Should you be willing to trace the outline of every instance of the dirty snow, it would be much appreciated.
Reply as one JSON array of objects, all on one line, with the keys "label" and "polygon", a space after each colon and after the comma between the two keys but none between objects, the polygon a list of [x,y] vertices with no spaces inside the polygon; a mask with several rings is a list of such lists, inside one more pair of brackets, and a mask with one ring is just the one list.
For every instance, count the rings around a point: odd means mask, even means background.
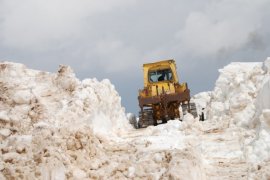
[{"label": "dirty snow", "polygon": [[121,99],[108,79],[100,82],[95,79],[78,80],[70,67],[61,65],[57,73],[51,73],[32,70],[21,64],[6,62],[0,64],[0,171],[0,179],[270,179],[270,57],[262,63],[232,63],[219,70],[220,74],[213,91],[199,93],[192,98],[198,109],[198,113],[205,112],[206,121],[200,121],[189,114],[185,114],[182,121],[174,120],[156,127],[152,126],[144,129],[133,129],[129,123],[134,123],[136,119],[133,114],[125,114],[124,109],[121,105]]}]

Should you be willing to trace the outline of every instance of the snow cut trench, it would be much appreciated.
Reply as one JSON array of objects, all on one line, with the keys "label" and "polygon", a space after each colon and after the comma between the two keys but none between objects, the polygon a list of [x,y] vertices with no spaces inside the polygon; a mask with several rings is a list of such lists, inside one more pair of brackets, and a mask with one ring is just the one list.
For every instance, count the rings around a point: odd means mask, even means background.
[{"label": "snow cut trench", "polygon": [[269,179],[270,157],[270,95],[270,74],[270,58],[262,63],[232,63],[220,70],[220,75],[213,91],[200,93],[193,97],[198,109],[205,107],[207,120],[202,122],[188,114],[184,118],[182,122],[175,120],[155,127],[151,126],[145,129],[135,130],[129,125],[120,97],[108,79],[100,82],[95,79],[78,80],[70,67],[61,65],[57,73],[50,73],[27,69],[24,65],[7,62],[0,62],[0,155],[0,179],[115,179]]}]

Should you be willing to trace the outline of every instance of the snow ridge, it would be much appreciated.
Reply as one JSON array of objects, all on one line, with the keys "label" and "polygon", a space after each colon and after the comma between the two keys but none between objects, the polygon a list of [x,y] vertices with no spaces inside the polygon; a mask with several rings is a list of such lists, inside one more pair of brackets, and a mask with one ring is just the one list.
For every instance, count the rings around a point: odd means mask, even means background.
[{"label": "snow ridge", "polygon": [[118,137],[118,134],[130,128],[124,112],[124,108],[121,105],[121,99],[115,89],[108,79],[100,82],[95,79],[78,80],[70,67],[66,66],[61,66],[56,74],[28,69],[23,64],[4,62],[0,64],[0,159],[0,179],[64,179],[68,178],[75,179],[79,179],[90,177],[90,171],[96,168],[94,163],[103,156],[103,145],[107,139],[114,137]]}]

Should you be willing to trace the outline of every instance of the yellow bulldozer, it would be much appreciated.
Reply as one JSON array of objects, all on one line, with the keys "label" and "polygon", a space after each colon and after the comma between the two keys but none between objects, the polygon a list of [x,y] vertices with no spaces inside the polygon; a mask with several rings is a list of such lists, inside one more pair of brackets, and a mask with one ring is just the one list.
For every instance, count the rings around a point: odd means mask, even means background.
[{"label": "yellow bulldozer", "polygon": [[176,69],[176,62],[172,59],[170,60],[165,60],[152,63],[143,64],[144,82],[144,89],[139,90],[139,94],[138,98],[140,110],[139,115],[139,119],[137,124],[137,128],[146,127],[152,125],[156,125],[160,123],[165,123],[169,120],[177,119],[181,120],[179,108],[182,108],[183,113],[188,112],[192,113],[195,117],[197,116],[196,107],[194,103],[190,103],[190,91],[188,87],[187,83],[179,83],[179,81]]}]

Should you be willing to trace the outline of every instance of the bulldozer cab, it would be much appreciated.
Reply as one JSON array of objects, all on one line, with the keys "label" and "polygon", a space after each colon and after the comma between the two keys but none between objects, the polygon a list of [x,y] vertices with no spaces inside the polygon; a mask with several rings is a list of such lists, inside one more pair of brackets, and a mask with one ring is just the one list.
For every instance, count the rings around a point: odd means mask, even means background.
[{"label": "bulldozer cab", "polygon": [[158,62],[145,64],[143,65],[144,75],[144,87],[146,87],[153,84],[160,83],[164,83],[169,82],[174,83],[178,83],[178,78],[176,70],[176,65],[174,60],[163,60],[165,61],[160,61]]}]

